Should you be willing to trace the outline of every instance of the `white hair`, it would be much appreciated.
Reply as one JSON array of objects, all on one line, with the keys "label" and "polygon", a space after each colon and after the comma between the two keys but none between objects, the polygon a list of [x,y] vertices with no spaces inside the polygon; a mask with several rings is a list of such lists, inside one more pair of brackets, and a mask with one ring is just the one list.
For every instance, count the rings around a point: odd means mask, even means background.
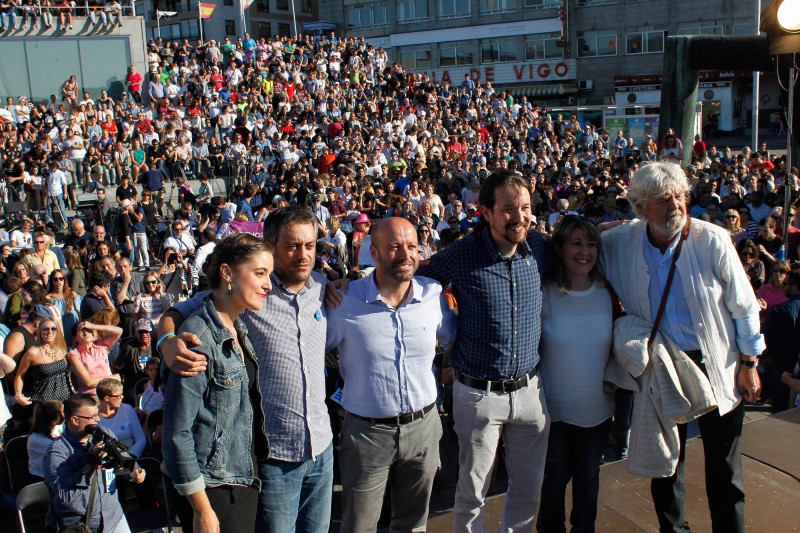
[{"label": "white hair", "polygon": [[666,162],[653,162],[643,166],[636,172],[631,180],[628,197],[636,214],[642,217],[648,201],[676,192],[688,193],[691,189],[684,171],[678,164]]}]

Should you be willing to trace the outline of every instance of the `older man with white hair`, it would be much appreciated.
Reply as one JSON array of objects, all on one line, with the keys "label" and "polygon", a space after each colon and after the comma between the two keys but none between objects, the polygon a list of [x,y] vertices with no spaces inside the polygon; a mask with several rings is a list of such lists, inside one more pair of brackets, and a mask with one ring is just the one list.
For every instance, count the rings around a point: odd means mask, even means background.
[{"label": "older man with white hair", "polygon": [[[765,347],[759,326],[759,306],[729,235],[722,227],[687,217],[687,198],[690,188],[683,170],[673,163],[654,163],[642,167],[632,178],[628,196],[639,218],[628,224],[621,225],[603,234],[602,262],[608,279],[629,314],[655,324],[660,314],[659,333],[671,339],[707,377],[716,399],[717,408],[697,418],[705,452],[706,487],[714,532],[745,532],[744,508],[745,498],[740,452],[743,417],[743,398],[751,402],[758,400],[761,387],[757,371],[758,356]],[[687,424],[678,424],[680,453],[675,472],[669,477],[652,479],[651,490],[661,532],[690,532],[684,513],[684,451]]]}]

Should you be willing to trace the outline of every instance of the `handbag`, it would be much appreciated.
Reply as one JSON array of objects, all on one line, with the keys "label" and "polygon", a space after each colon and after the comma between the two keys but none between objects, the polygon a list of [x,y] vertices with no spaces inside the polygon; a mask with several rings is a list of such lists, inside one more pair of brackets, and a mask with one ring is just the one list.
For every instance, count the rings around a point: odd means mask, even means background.
[{"label": "handbag", "polygon": [[97,490],[98,469],[95,467],[92,477],[89,500],[86,513],[83,519],[65,528],[60,530],[60,533],[93,533],[88,525],[91,515]]},{"label": "handbag", "polygon": [[646,346],[650,348],[658,331],[659,326],[665,310],[666,303],[676,268],[676,264],[682,249],[683,244],[687,237],[690,229],[691,219],[687,218],[686,222],[681,232],[680,239],[678,243],[672,259],[670,268],[656,317]]}]

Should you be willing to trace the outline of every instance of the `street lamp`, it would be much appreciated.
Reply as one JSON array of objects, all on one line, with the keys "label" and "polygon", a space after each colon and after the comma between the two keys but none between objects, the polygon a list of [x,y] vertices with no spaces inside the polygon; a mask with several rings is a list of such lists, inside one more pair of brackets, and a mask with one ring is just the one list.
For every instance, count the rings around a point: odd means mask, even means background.
[{"label": "street lamp", "polygon": [[779,26],[785,31],[795,33],[800,32],[800,0],[785,0],[778,6],[776,15]]}]

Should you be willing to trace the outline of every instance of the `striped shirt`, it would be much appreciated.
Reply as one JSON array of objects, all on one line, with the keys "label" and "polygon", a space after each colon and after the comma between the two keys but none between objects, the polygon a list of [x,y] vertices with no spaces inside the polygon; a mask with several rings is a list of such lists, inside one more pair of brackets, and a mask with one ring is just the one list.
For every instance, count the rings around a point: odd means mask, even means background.
[{"label": "striped shirt", "polygon": [[[298,462],[313,459],[323,452],[332,442],[332,431],[325,400],[325,348],[327,324],[326,311],[323,303],[327,279],[314,271],[304,288],[297,292],[287,289],[273,272],[271,280],[273,285],[260,312],[247,310],[242,315],[259,363],[259,386],[262,394],[266,433],[269,439],[271,451],[270,458],[285,461]],[[211,291],[203,291],[187,301],[176,304],[173,308],[186,317],[202,305],[202,299]]]},{"label": "striped shirt", "polygon": [[431,257],[429,264],[419,268],[415,275],[431,277],[445,286],[452,283],[454,295],[458,303],[458,335],[450,359],[454,369],[476,378],[491,380],[503,380],[524,375],[538,365],[542,302],[540,273],[544,271],[545,249],[543,238],[534,230],[529,231],[526,243],[518,247],[513,257],[505,257],[498,251],[488,227],[452,244]]}]

